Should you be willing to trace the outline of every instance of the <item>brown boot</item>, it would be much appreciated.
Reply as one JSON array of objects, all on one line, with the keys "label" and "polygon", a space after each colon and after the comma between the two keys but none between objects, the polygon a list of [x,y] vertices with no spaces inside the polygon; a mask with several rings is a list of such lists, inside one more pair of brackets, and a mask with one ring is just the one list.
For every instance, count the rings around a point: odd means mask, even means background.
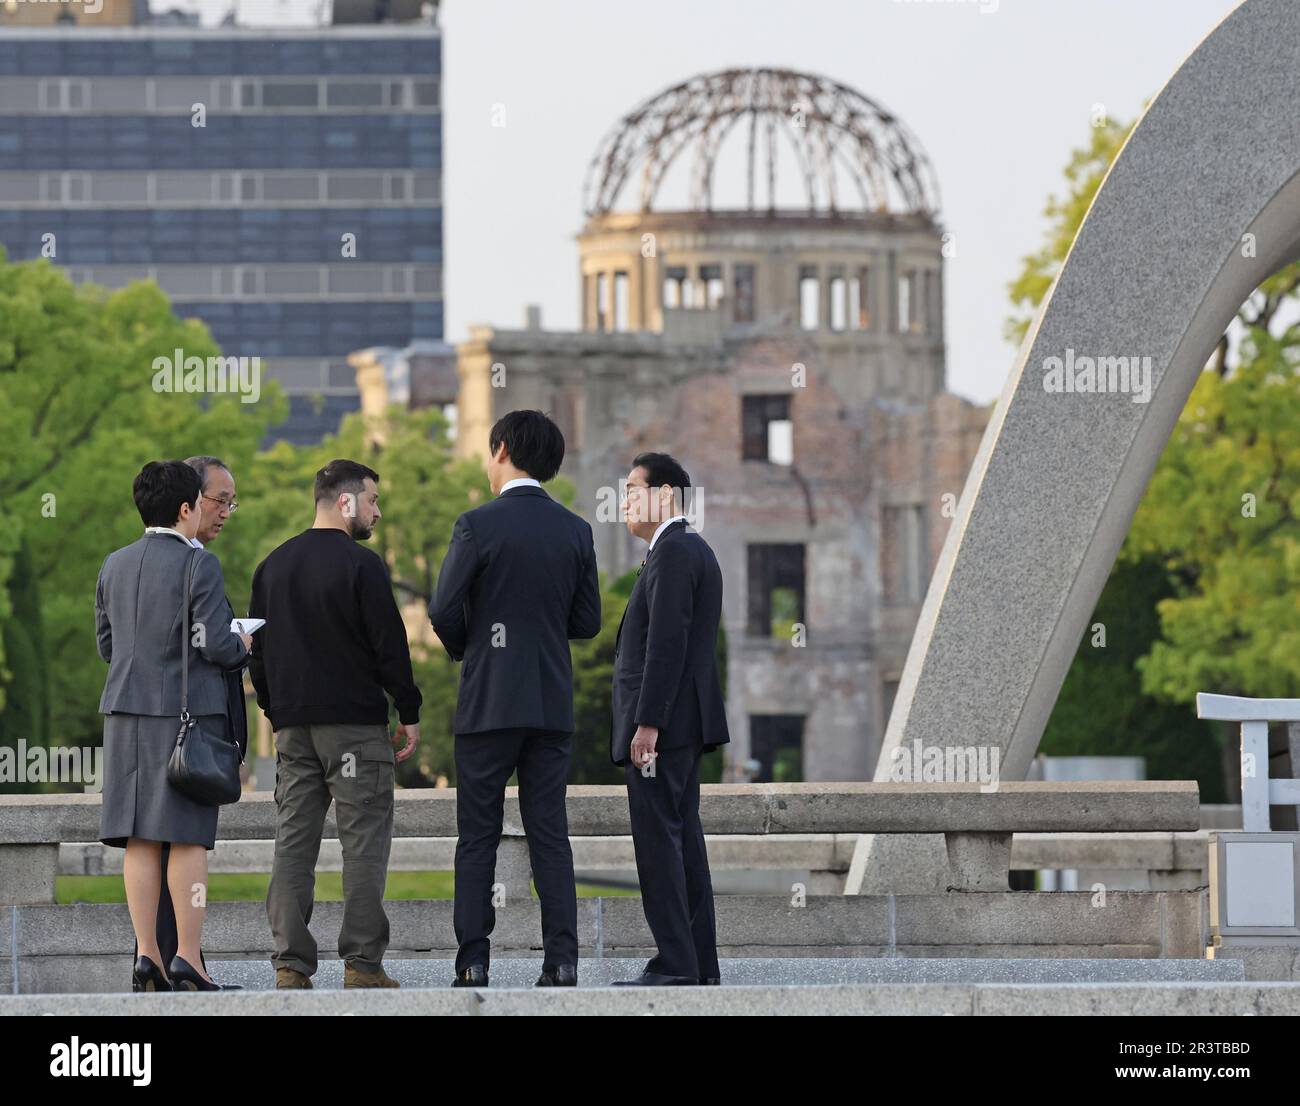
[{"label": "brown boot", "polygon": [[309,976],[292,968],[282,967],[276,969],[276,989],[312,989],[313,985]]},{"label": "brown boot", "polygon": [[376,972],[372,973],[364,972],[354,967],[351,963],[346,963],[344,974],[344,988],[380,988],[391,989],[400,987],[400,983],[386,974],[382,967]]}]

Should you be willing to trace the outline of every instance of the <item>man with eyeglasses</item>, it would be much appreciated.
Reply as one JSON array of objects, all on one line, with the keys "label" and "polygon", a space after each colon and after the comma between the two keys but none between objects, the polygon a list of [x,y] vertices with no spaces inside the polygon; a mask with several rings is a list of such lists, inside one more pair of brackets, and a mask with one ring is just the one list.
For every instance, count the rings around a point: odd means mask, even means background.
[{"label": "man with eyeglasses", "polygon": [[[198,474],[201,484],[201,523],[193,544],[200,549],[208,545],[221,533],[226,522],[238,507],[233,475],[223,461],[209,454],[186,458],[186,463]],[[165,842],[161,850],[162,878],[157,918],[157,934],[162,963],[169,964],[178,951],[178,938],[175,915],[166,880],[170,848]],[[246,752],[248,743],[247,716],[243,686],[243,669],[226,673],[228,710],[232,735],[239,744],[242,754]],[[236,615],[227,597],[226,604],[226,626]]]},{"label": "man with eyeglasses", "polygon": [[[202,488],[201,522],[194,544],[199,547],[209,546],[221,532],[227,521],[238,508],[234,478],[228,467],[218,457],[202,455],[187,458],[186,462],[199,476]],[[242,754],[246,752],[248,743],[247,716],[243,686],[243,670],[227,673],[228,700],[232,735],[239,744]],[[227,627],[236,615],[227,597],[226,603]]]}]

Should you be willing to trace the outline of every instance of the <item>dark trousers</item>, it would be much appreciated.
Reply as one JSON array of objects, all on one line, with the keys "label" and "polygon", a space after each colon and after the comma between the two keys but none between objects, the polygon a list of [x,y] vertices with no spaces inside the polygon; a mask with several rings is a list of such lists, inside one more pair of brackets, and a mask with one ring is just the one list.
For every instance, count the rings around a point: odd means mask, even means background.
[{"label": "dark trousers", "polygon": [[660,751],[653,762],[654,773],[646,776],[628,760],[625,766],[634,849],[645,917],[657,946],[657,954],[647,963],[646,972],[698,978],[719,978],[714,902],[704,835],[699,816],[699,761],[703,751],[697,746]]},{"label": "dark trousers", "polygon": [[486,731],[454,737],[457,775],[457,843],[455,857],[454,930],[459,946],[455,967],[458,972],[472,965],[490,966],[490,936],[496,923],[493,896],[497,851],[503,827],[505,787],[513,771],[518,773],[519,802],[534,881],[541,905],[544,968],[578,964],[576,889],[565,802],[572,742],[572,732]]}]

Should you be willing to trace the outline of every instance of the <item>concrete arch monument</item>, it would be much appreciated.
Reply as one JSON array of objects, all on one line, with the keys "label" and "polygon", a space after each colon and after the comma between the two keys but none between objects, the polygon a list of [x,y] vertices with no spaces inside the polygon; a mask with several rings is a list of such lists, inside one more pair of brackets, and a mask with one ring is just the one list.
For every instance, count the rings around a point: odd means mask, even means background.
[{"label": "concrete arch monument", "polygon": [[[881,751],[875,779],[889,780],[895,750],[934,746],[986,747],[999,753],[1002,779],[1024,779],[1073,656],[1159,456],[1212,349],[1245,299],[1261,281],[1300,256],[1300,4],[1292,0],[1244,0],[1203,40],[1152,101],[1103,182],[1051,291],[1023,344],[977,454],[926,598]],[[862,891],[928,889],[942,872],[942,839],[895,838],[864,841],[851,881]],[[1048,390],[1071,379],[1086,386],[1091,364],[1093,390]],[[1137,373],[1123,373],[1119,358],[1136,359]]]}]

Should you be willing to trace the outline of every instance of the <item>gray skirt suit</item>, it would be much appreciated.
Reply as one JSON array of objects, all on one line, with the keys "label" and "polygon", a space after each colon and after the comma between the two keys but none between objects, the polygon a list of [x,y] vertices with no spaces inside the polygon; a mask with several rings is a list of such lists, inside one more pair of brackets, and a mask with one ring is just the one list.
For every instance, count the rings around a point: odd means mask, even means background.
[{"label": "gray skirt suit", "polygon": [[218,558],[171,532],[154,532],[108,555],[101,569],[96,590],[97,645],[100,655],[110,666],[99,709],[105,715],[101,831],[102,843],[124,848],[130,838],[214,848],[219,807],[198,804],[170,786],[165,775],[180,724],[184,575],[191,570],[188,710],[212,732],[231,739],[225,674],[246,664],[247,653],[239,636],[231,632],[223,578]]}]

